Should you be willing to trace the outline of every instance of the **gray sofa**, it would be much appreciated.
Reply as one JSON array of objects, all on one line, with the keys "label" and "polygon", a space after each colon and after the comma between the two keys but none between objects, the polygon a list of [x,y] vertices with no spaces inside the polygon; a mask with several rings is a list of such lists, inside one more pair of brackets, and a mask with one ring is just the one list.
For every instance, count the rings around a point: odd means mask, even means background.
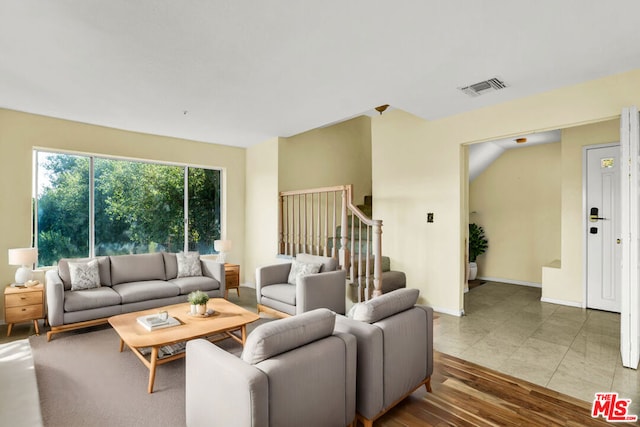
[{"label": "gray sofa", "polygon": [[187,343],[185,388],[186,424],[190,427],[208,426],[267,427],[342,427],[355,424],[356,340],[351,334],[334,333],[335,314],[327,309],[318,309],[289,318],[276,320],[259,326],[249,335],[240,358],[205,340],[192,340]]},{"label": "gray sofa", "polygon": [[356,403],[358,420],[366,427],[371,427],[374,421],[418,388],[425,384],[427,391],[431,391],[430,380],[433,370],[433,309],[415,304],[419,293],[418,289],[398,289],[363,303],[355,304],[347,316],[337,316],[335,328],[337,332],[352,334],[357,338],[357,372]]},{"label": "gray sofa", "polygon": [[69,262],[88,263],[92,259],[60,259],[57,269],[47,271],[45,279],[46,285],[46,298],[49,324],[51,328],[47,333],[48,341],[55,333],[106,323],[109,316],[185,302],[189,293],[196,290],[202,290],[212,297],[223,297],[225,292],[225,274],[224,265],[211,260],[200,259],[201,276],[178,277],[178,263],[176,254],[169,253],[141,254],[97,257],[100,286],[89,289],[73,290]]}]

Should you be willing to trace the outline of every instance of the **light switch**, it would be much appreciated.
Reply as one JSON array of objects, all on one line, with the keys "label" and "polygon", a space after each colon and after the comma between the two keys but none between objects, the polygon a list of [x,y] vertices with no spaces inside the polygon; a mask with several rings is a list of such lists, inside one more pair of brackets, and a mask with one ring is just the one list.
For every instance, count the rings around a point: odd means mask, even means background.
[{"label": "light switch", "polygon": [[429,223],[433,223],[434,221],[434,214],[432,213],[427,213],[427,222]]}]

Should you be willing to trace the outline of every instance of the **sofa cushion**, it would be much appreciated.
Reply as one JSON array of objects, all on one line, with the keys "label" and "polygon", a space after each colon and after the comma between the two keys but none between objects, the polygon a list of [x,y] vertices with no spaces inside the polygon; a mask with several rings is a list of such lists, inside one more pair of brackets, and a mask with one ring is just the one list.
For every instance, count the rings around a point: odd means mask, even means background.
[{"label": "sofa cushion", "polygon": [[64,312],[74,312],[116,305],[120,305],[121,301],[120,295],[111,288],[110,287],[102,286],[103,287],[74,291],[65,291],[64,296]]},{"label": "sofa cushion", "polygon": [[[92,260],[92,258],[64,258],[59,260],[58,265],[58,273],[64,285],[64,290],[71,290],[71,279],[68,262],[88,262]],[[100,280],[101,286],[111,286],[110,261],[110,257],[95,257],[98,262]]]},{"label": "sofa cushion", "polygon": [[111,265],[111,279],[112,285],[116,285],[129,282],[134,282],[154,280],[166,280],[163,256],[161,253],[151,253],[149,254],[121,255],[110,257]]},{"label": "sofa cushion", "polygon": [[175,284],[171,282],[159,280],[151,280],[149,281],[144,281],[123,283],[113,286],[113,288],[120,296],[123,304],[150,300],[162,298],[172,297],[180,295],[180,288]]},{"label": "sofa cushion", "polygon": [[308,254],[302,253],[297,254],[295,259],[302,262],[306,263],[317,264],[323,264],[319,272],[335,271],[338,266],[338,260],[334,258]]},{"label": "sofa cushion", "polygon": [[169,281],[177,286],[180,290],[180,295],[185,295],[196,290],[207,291],[215,290],[220,288],[220,282],[217,280],[210,277],[204,276],[197,276],[195,277],[189,277],[179,278],[173,279]]},{"label": "sofa cushion", "polygon": [[101,286],[100,282],[98,261],[94,259],[87,262],[70,262],[68,263],[71,282],[71,290],[73,291],[96,288]]},{"label": "sofa cushion", "polygon": [[347,316],[359,321],[370,323],[374,323],[378,321],[413,307],[416,303],[419,295],[419,289],[398,289],[365,302],[356,304],[350,309]]},{"label": "sofa cushion", "polygon": [[244,361],[250,364],[256,364],[269,358],[326,337],[332,335],[335,323],[335,313],[325,308],[320,308],[288,318],[278,320],[260,325],[248,336],[241,357]]},{"label": "sofa cushion", "polygon": [[293,259],[288,277],[288,284],[296,285],[298,277],[307,275],[311,274],[315,274],[319,272],[322,266],[322,263],[308,263]]},{"label": "sofa cushion", "polygon": [[178,271],[177,262],[177,258],[175,253],[162,252],[165,268],[165,270],[166,280],[176,279]]},{"label": "sofa cushion", "polygon": [[276,284],[262,287],[261,292],[262,296],[294,306],[296,305],[296,289],[295,285],[293,285],[286,283],[288,284]]},{"label": "sofa cushion", "polygon": [[177,276],[178,278],[185,277],[189,277],[202,276],[202,272],[200,262],[200,256],[199,252],[181,252],[176,254],[177,262],[177,270],[178,268]]}]

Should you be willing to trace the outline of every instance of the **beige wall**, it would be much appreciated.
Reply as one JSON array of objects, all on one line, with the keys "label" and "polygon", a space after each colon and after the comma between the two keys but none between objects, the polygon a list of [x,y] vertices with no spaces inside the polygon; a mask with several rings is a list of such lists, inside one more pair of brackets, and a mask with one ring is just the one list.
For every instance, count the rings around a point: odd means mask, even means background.
[{"label": "beige wall", "polygon": [[249,148],[246,152],[246,168],[247,172],[246,187],[246,223],[245,262],[243,266],[245,282],[251,285],[255,285],[255,267],[272,263],[277,250],[278,240],[278,162],[280,138],[275,138]]},{"label": "beige wall", "polygon": [[[421,300],[444,312],[460,313],[463,306],[465,227],[467,218],[465,184],[462,178],[466,175],[462,144],[503,138],[541,130],[562,129],[584,124],[618,118],[623,107],[640,103],[640,69],[584,83],[434,121],[427,121],[398,110],[394,110],[372,119],[372,144],[374,216],[384,220],[383,241],[383,252],[391,257],[393,266],[406,272],[408,286],[421,289]],[[578,241],[577,252],[569,254],[563,241],[562,252],[563,270],[571,281],[557,288],[546,289],[543,293],[558,300],[582,299],[580,277],[574,278],[568,276],[575,273],[574,264],[582,265],[582,255]],[[566,232],[565,198],[573,199],[581,197],[581,191],[567,182],[581,177],[564,177],[571,172],[563,167],[562,196],[563,200],[562,237],[564,242]],[[426,223],[426,212],[435,212],[435,223]],[[570,221],[581,222],[581,217],[574,214]],[[581,163],[581,155],[573,160]],[[469,100],[471,110],[473,100]]]},{"label": "beige wall", "polygon": [[230,262],[243,263],[245,222],[245,149],[124,131],[0,109],[0,237],[0,283],[12,283],[16,267],[7,265],[7,248],[30,246],[31,238],[31,224],[32,147],[41,147],[51,149],[181,163],[197,166],[224,168],[225,178],[226,236],[234,242],[234,249],[229,255]]},{"label": "beige wall", "polygon": [[488,251],[477,259],[480,276],[541,285],[542,279],[542,266],[556,259],[560,259],[561,187],[561,144],[557,143],[539,145],[508,150],[475,179],[469,186],[469,220],[482,226],[489,241]]},{"label": "beige wall", "polygon": [[365,195],[371,194],[371,125],[369,116],[362,116],[334,125],[313,130],[287,138],[281,138],[279,157],[279,191],[285,191],[348,184],[353,184],[354,192],[354,200],[355,204],[361,204]]}]

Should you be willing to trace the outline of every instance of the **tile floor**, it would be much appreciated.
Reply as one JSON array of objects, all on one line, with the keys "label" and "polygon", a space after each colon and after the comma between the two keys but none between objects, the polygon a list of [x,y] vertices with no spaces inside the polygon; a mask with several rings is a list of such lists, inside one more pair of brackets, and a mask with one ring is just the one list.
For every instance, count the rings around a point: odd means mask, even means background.
[{"label": "tile floor", "polygon": [[632,399],[630,413],[640,415],[640,371],[622,367],[620,353],[620,316],[613,313],[570,307],[540,302],[541,289],[530,287],[492,282],[488,282],[465,293],[465,316],[457,317],[438,313],[434,325],[434,346],[437,350],[572,396],[589,402],[593,401],[595,392],[611,391],[618,392],[620,397]]}]

